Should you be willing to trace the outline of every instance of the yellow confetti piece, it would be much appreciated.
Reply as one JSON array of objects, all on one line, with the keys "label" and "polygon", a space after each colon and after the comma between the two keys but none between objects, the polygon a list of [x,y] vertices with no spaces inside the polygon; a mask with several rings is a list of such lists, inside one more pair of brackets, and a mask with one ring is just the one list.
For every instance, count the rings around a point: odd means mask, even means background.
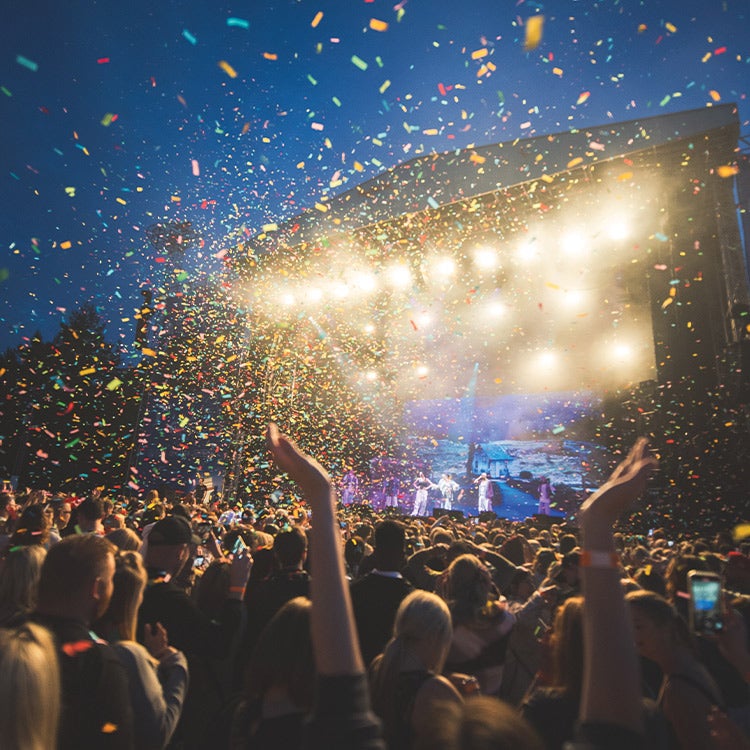
[{"label": "yellow confetti piece", "polygon": [[117,196],[116,201],[122,205],[126,205],[126,201],[120,197],[118,197]]},{"label": "yellow confetti piece", "polygon": [[314,17],[311,23],[311,27],[314,28],[318,26],[324,15],[323,11],[318,11]]},{"label": "yellow confetti piece", "polygon": [[740,524],[735,526],[733,530],[733,537],[735,541],[739,541],[746,538],[750,537],[750,524]]},{"label": "yellow confetti piece", "polygon": [[96,372],[96,368],[92,367],[88,367],[90,368],[85,368],[79,371],[79,375],[83,376],[93,374]]},{"label": "yellow confetti piece", "polygon": [[362,172],[364,169],[364,167],[360,162],[356,161],[353,164],[354,169],[358,172]]},{"label": "yellow confetti piece", "polygon": [[617,178],[618,181],[626,181],[632,179],[633,175],[633,171],[628,171],[621,173]]},{"label": "yellow confetti piece", "polygon": [[118,725],[108,722],[107,722],[101,726],[101,732],[105,734],[112,734],[118,730]]},{"label": "yellow confetti piece", "polygon": [[382,94],[389,88],[391,84],[390,80],[385,80],[381,85],[379,88],[379,93]]},{"label": "yellow confetti piece", "polygon": [[387,31],[388,27],[388,23],[377,19],[371,18],[369,24],[369,28],[375,31],[382,32]]},{"label": "yellow confetti piece", "polygon": [[574,158],[568,162],[567,166],[568,170],[582,163],[584,158],[579,156]]},{"label": "yellow confetti piece", "polygon": [[590,95],[590,91],[583,91],[579,96],[577,100],[576,104],[579,105],[585,102],[589,99]]},{"label": "yellow confetti piece", "polygon": [[551,175],[545,174],[542,175],[542,180],[547,183],[551,183],[554,182],[554,178]]},{"label": "yellow confetti piece", "polygon": [[322,212],[326,212],[328,211],[328,207],[321,203],[317,202],[316,204],[315,202],[315,208],[320,211]]},{"label": "yellow confetti piece", "polygon": [[274,61],[278,60],[278,54],[276,53],[264,52],[263,57],[268,60]]},{"label": "yellow confetti piece", "polygon": [[237,78],[237,71],[226,61],[222,60],[218,62],[218,66],[231,78]]},{"label": "yellow confetti piece", "polygon": [[705,63],[712,57],[712,53],[711,52],[707,52],[701,59],[702,64],[703,63]]},{"label": "yellow confetti piece", "polygon": [[181,202],[181,198],[178,196],[173,195],[169,198],[172,202],[177,203]]},{"label": "yellow confetti piece", "polygon": [[639,25],[637,31],[639,34],[645,32],[647,29],[648,28],[646,24],[642,23],[640,24]]},{"label": "yellow confetti piece", "polygon": [[424,135],[435,136],[433,135],[438,135],[438,130],[435,128],[429,128],[431,129],[426,129],[422,131]]},{"label": "yellow confetti piece", "polygon": [[473,60],[477,60],[487,56],[488,52],[488,48],[481,48],[476,50],[471,53],[471,57]]},{"label": "yellow confetti piece", "polygon": [[674,301],[672,297],[668,297],[663,301],[661,305],[661,309],[665,309],[670,305],[671,305]]},{"label": "yellow confetti piece", "polygon": [[481,156],[481,155],[474,152],[470,156],[470,161],[473,163],[477,164],[481,164],[485,163],[486,159],[486,157]]},{"label": "yellow confetti piece", "polygon": [[278,224],[276,223],[271,223],[269,224],[263,225],[263,230],[264,232],[268,232],[277,231],[278,229]]},{"label": "yellow confetti piece", "polygon": [[555,67],[552,72],[556,75],[562,77],[563,74],[563,70],[561,68],[557,67]]},{"label": "yellow confetti piece", "polygon": [[115,377],[107,384],[106,388],[110,391],[114,391],[118,389],[122,385],[123,381]]},{"label": "yellow confetti piece", "polygon": [[721,96],[718,92],[714,90],[710,90],[709,93],[712,99],[716,102],[720,101],[721,97]]},{"label": "yellow confetti piece", "polygon": [[112,122],[114,117],[114,113],[106,113],[102,119],[100,124],[104,126],[104,127],[108,127]]},{"label": "yellow confetti piece", "polygon": [[71,241],[64,241],[60,243],[60,248],[65,250],[70,249],[72,245]]},{"label": "yellow confetti piece", "polygon": [[524,51],[532,51],[538,47],[542,39],[544,19],[544,15],[536,15],[529,18],[526,23],[526,29],[524,47]]},{"label": "yellow confetti piece", "polygon": [[738,174],[739,170],[737,165],[722,165],[717,168],[717,173],[719,177],[724,178],[728,178]]},{"label": "yellow confetti piece", "polygon": [[672,23],[668,22],[665,24],[665,28],[671,33],[676,33],[677,31],[677,27],[675,27]]},{"label": "yellow confetti piece", "polygon": [[142,348],[142,353],[146,356],[152,357],[156,357],[156,352],[153,350],[149,348]]}]

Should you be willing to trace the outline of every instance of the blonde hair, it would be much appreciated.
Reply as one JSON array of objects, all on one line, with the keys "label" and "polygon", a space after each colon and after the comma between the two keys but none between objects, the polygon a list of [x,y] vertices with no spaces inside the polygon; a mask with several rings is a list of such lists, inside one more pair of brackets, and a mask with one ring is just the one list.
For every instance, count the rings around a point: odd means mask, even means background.
[{"label": "blonde hair", "polygon": [[147,581],[147,576],[140,553],[129,551],[121,551],[116,557],[116,565],[113,581],[114,589],[108,608],[97,625],[96,630],[103,636],[110,640],[118,640],[129,641],[135,640],[138,610],[141,602],[141,596]]},{"label": "blonde hair", "polygon": [[17,628],[0,630],[0,736],[5,750],[48,750],[57,746],[57,731],[60,713],[60,673],[57,656],[52,637],[49,632],[40,626],[30,623]]},{"label": "blonde hair", "polygon": [[37,545],[31,545],[12,550],[2,562],[0,569],[0,624],[17,614],[29,612],[35,608],[38,595],[38,588],[42,565],[46,555],[44,547]]},{"label": "blonde hair", "polygon": [[429,669],[437,673],[441,671],[451,643],[453,632],[450,613],[445,602],[435,594],[420,589],[408,595],[401,603],[395,618],[393,636],[386,646],[382,654],[372,662],[372,687],[373,707],[376,713],[383,719],[386,729],[393,723],[397,708],[394,704],[395,687],[406,656],[412,651],[417,643],[434,640],[436,648],[434,663],[424,665]]}]

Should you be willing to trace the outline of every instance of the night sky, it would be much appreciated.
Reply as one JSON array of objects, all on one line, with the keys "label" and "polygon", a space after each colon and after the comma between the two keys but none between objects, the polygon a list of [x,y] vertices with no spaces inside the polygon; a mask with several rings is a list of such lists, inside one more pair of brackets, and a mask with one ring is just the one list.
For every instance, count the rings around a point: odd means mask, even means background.
[{"label": "night sky", "polygon": [[[2,194],[0,276],[0,347],[15,346],[38,330],[51,337],[66,314],[84,302],[94,302],[108,322],[109,337],[129,347],[133,338],[132,313],[141,301],[139,288],[158,283],[162,269],[144,231],[157,221],[191,221],[205,243],[187,252],[184,265],[193,279],[221,273],[229,236],[244,230],[249,235],[415,156],[737,101],[743,135],[750,136],[750,4],[745,0],[602,1],[533,3],[495,0],[373,2],[308,0],[301,2],[149,2],[9,0],[0,29],[0,190]],[[537,47],[525,51],[529,17],[542,15],[544,28]]]}]

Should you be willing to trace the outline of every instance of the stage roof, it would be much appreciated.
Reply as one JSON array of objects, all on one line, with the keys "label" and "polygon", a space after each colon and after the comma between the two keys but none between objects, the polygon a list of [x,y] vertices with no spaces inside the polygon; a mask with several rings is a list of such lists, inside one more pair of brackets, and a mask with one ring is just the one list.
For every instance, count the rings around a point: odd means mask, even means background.
[{"label": "stage roof", "polygon": [[276,230],[259,233],[248,243],[253,250],[262,252],[278,244],[292,246],[359,229],[404,215],[437,208],[539,179],[550,179],[554,175],[690,139],[710,131],[730,129],[735,144],[739,135],[739,120],[735,103],[604,125],[448,152],[423,155],[398,165],[369,180],[278,225]]}]

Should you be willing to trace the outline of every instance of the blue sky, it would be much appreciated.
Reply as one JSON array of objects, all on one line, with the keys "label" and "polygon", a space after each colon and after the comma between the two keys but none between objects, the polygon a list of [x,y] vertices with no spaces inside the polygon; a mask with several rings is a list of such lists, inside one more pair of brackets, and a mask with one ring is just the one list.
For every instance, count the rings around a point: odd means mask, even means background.
[{"label": "blue sky", "polygon": [[[191,220],[206,245],[188,252],[184,265],[193,279],[222,272],[220,256],[230,233],[256,231],[420,153],[444,151],[729,102],[738,102],[743,135],[750,135],[750,4],[745,0],[702,2],[691,0],[532,3],[480,0],[387,3],[381,1],[213,2],[74,0],[69,3],[32,0],[14,4],[0,28],[0,197],[0,347],[14,346],[38,329],[51,336],[66,312],[89,300],[103,310],[112,340],[132,342],[132,311],[140,302],[139,287],[158,281],[161,269],[143,231],[157,220]],[[528,18],[543,15],[543,35],[536,49],[523,51]]]}]

